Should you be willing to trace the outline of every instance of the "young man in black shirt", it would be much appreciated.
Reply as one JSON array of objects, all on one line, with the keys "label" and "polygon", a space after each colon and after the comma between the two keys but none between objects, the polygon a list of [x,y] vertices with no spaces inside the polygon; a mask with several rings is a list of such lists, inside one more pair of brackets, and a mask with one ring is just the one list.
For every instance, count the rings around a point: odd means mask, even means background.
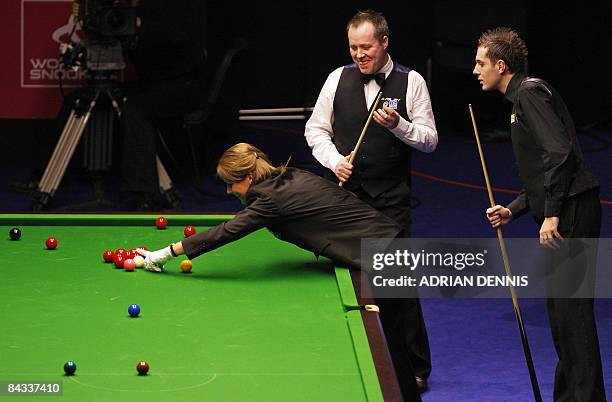
[{"label": "young man in black shirt", "polygon": [[[600,234],[601,210],[598,181],[585,167],[572,119],[562,98],[551,85],[542,80],[526,76],[527,47],[516,32],[508,28],[497,28],[486,32],[479,38],[474,74],[485,91],[499,90],[513,105],[510,121],[512,145],[524,188],[520,195],[506,207],[498,205],[486,210],[486,215],[494,228],[505,224],[529,211],[540,226],[539,237],[541,245],[556,251],[564,238],[598,238]],[[548,282],[549,297],[547,306],[554,344],[559,358],[555,374],[554,401],[606,401],[599,345],[594,314],[594,299],[581,296],[573,298],[555,292],[566,285],[550,274]],[[586,273],[594,267],[587,266],[571,267]]]}]

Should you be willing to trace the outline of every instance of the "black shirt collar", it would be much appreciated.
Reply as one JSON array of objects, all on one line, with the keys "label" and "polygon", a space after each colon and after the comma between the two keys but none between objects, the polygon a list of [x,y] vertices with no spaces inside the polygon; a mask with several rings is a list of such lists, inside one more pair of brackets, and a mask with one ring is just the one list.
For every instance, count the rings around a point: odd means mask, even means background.
[{"label": "black shirt collar", "polygon": [[521,83],[526,76],[522,73],[515,73],[509,83],[504,96],[506,99],[515,104],[518,94],[518,90]]}]

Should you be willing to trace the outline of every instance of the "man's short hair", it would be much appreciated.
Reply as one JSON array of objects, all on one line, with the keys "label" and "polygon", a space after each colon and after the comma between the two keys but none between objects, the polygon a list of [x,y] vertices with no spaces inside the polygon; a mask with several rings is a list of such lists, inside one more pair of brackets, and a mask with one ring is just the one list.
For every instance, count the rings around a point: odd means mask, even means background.
[{"label": "man's short hair", "polygon": [[358,11],[348,22],[346,27],[347,31],[353,26],[357,27],[358,26],[365,22],[369,22],[372,23],[375,32],[374,33],[377,40],[382,43],[384,36],[389,37],[389,30],[387,21],[383,14],[373,10],[369,9],[364,11]]},{"label": "man's short hair", "polygon": [[527,68],[527,62],[528,50],[526,44],[516,31],[510,28],[504,27],[498,27],[487,31],[482,34],[478,41],[478,47],[486,48],[489,59],[494,63],[498,60],[503,60],[509,68],[511,72],[515,73],[520,72],[526,72]]}]

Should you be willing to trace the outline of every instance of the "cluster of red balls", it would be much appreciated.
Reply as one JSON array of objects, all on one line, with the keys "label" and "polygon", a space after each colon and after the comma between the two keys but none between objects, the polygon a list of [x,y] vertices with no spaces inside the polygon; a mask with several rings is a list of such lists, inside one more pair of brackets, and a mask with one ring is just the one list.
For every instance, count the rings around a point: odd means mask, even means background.
[{"label": "cluster of red balls", "polygon": [[[107,263],[114,263],[116,268],[122,268],[130,272],[134,271],[136,267],[141,269],[144,265],[144,257],[137,252],[135,247],[129,250],[123,248],[119,248],[114,251],[110,249],[103,251],[103,260]],[[160,216],[155,221],[156,227],[159,229],[165,229],[168,223],[167,218]],[[191,261],[185,260],[181,262],[180,267],[183,272],[187,273],[191,271],[192,267]],[[196,233],[196,227],[189,225],[184,228],[184,234],[186,238]],[[143,250],[148,250],[146,246],[140,246]],[[54,239],[56,246],[58,241]]]},{"label": "cluster of red balls", "polygon": [[[103,258],[105,262],[109,263],[113,262],[116,268],[122,268],[126,270],[131,272],[135,270],[135,268],[139,268],[143,267],[144,263],[144,256],[136,252],[136,247],[129,250],[123,248],[119,248],[114,251],[109,249],[103,252]],[[147,250],[147,246],[140,246],[141,249]]]}]

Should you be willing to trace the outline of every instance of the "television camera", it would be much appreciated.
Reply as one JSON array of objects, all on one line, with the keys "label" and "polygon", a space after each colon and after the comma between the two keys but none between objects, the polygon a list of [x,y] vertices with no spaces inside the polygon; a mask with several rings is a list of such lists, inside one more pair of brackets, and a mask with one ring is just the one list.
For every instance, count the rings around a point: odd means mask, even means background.
[{"label": "television camera", "polygon": [[[96,177],[108,170],[111,164],[112,135],[113,127],[113,111],[107,107],[97,109],[90,121],[96,105],[106,99],[105,104],[110,104],[118,116],[121,116],[121,106],[124,101],[121,91],[117,84],[117,72],[125,68],[123,47],[132,45],[135,41],[137,25],[136,0],[74,0],[72,14],[73,27],[67,42],[60,46],[60,61],[64,68],[76,70],[84,69],[87,83],[75,91],[75,102],[54,151],[42,177],[33,193],[33,210],[42,210],[58,188],[70,160],[83,134],[87,127],[85,159],[85,169]],[[104,200],[99,179],[94,183],[96,196],[95,205],[111,204]],[[76,33],[78,27],[85,36],[81,39]]]},{"label": "television camera", "polygon": [[[124,46],[130,46],[135,37],[137,24],[137,17],[134,2],[130,0],[80,0],[73,3],[73,15],[77,21],[73,26],[73,30],[70,35],[69,42],[60,45],[60,58],[62,65],[66,68],[77,69],[82,68],[87,70],[92,76],[94,71],[105,71],[120,70],[125,68],[122,50]],[[84,37],[82,41],[79,37],[74,38],[77,25],[81,27]]]}]

